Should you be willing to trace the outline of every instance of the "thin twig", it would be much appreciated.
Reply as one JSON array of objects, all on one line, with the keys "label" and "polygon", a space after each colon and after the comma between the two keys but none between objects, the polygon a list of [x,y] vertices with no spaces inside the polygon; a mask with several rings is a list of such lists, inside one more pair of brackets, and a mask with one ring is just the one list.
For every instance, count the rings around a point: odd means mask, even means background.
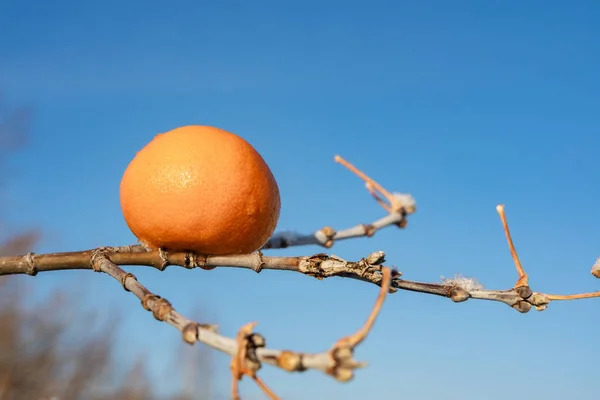
[{"label": "thin twig", "polygon": [[550,300],[569,300],[584,299],[591,298],[600,297],[600,291],[596,292],[585,293],[569,295],[564,295],[548,294],[547,297]]},{"label": "thin twig", "polygon": [[336,346],[348,346],[353,348],[365,340],[368,334],[372,328],[380,312],[391,285],[391,281],[392,271],[386,267],[382,267],[382,282],[379,294],[375,304],[366,322],[358,331],[351,335],[341,339],[337,342]]},{"label": "thin twig", "polygon": [[382,267],[382,282],[380,290],[374,306],[365,323],[360,329],[353,334],[340,339],[335,343],[330,352],[331,358],[335,361],[336,367],[327,372],[341,381],[350,381],[354,376],[354,369],[360,366],[356,364],[353,358],[354,351],[357,346],[365,340],[372,328],[380,312],[386,297],[389,292],[393,271],[386,267]]},{"label": "thin twig", "polygon": [[365,181],[365,185],[367,189],[381,207],[385,209],[388,215],[370,224],[359,224],[350,228],[337,231],[331,227],[327,226],[310,234],[300,234],[293,232],[278,232],[269,239],[262,249],[270,249],[285,248],[293,246],[312,245],[318,245],[329,249],[337,241],[354,238],[365,237],[371,237],[379,230],[392,225],[402,228],[407,227],[407,216],[416,211],[416,201],[410,194],[391,193],[378,183],[363,172],[339,156],[335,156],[335,160]]},{"label": "thin twig", "polygon": [[401,213],[393,212],[369,224],[359,224],[349,228],[337,231],[328,226],[310,234],[300,234],[293,232],[277,232],[269,239],[262,249],[276,249],[307,245],[318,245],[327,248],[331,248],[336,241],[364,237],[371,237],[378,231],[389,226],[406,226],[407,214]]},{"label": "thin twig", "polygon": [[[504,205],[498,205],[496,209],[500,216],[506,236],[511,254],[519,276],[514,288],[521,298],[526,301],[531,297],[537,295],[535,302],[529,302],[530,304],[535,306],[538,310],[544,310],[549,302],[553,300],[573,300],[600,297],[600,291],[596,292],[567,295],[543,294],[533,292],[529,286],[529,276],[524,270],[521,264],[511,237],[510,232],[506,218],[504,209]],[[596,276],[596,264],[598,264],[598,259],[592,268],[592,274]],[[536,302],[540,304],[534,304]]]},{"label": "thin twig", "polygon": [[[364,181],[367,189],[380,205],[388,212],[399,212],[403,211],[409,214],[416,212],[416,204],[411,196],[397,193],[391,193],[380,184],[337,154],[333,159],[348,169]],[[387,204],[380,196],[381,194],[389,204]]]},{"label": "thin twig", "polygon": [[528,280],[528,276],[524,270],[522,266],[511,237],[510,231],[508,225],[506,218],[504,209],[504,205],[498,205],[496,208],[498,213],[500,216],[503,227],[507,240],[509,247],[519,278],[517,282],[514,287],[525,287],[529,286]]}]

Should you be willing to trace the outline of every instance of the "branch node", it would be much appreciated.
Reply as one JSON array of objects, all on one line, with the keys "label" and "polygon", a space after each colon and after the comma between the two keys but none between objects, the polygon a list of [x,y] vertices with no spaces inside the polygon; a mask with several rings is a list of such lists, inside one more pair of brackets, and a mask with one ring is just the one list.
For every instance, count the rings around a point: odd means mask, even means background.
[{"label": "branch node", "polygon": [[198,340],[198,334],[199,324],[196,322],[190,322],[183,327],[182,332],[181,330],[183,340],[190,345],[194,345]]},{"label": "branch node", "polygon": [[463,302],[469,299],[471,295],[467,291],[460,287],[456,286],[453,286],[449,291],[448,296],[452,301],[456,303]]},{"label": "branch node", "polygon": [[189,251],[184,254],[184,263],[183,268],[189,269],[200,268],[204,270],[212,270],[216,268],[216,266],[208,266],[207,264],[208,256],[197,254]]},{"label": "branch node", "polygon": [[196,341],[200,341],[199,332],[200,330],[204,330],[209,331],[214,333],[218,333],[218,326],[214,324],[203,324],[196,322],[190,321],[184,325],[181,331],[183,340],[190,345],[194,345]]},{"label": "branch node", "polygon": [[348,368],[338,368],[335,372],[335,376],[334,374],[335,379],[339,381],[340,382],[347,382],[351,381],[354,377],[354,373],[352,369]]},{"label": "branch node", "polygon": [[403,229],[407,227],[408,223],[408,219],[406,218],[407,214],[406,211],[403,211],[402,214],[403,218],[400,222],[396,223],[396,226],[401,229]]},{"label": "branch node", "polygon": [[368,264],[373,265],[380,265],[385,262],[385,252],[383,251],[375,251],[377,252],[373,252],[367,256],[366,261]]},{"label": "branch node", "polygon": [[261,336],[253,333],[252,330],[257,323],[253,322],[245,325],[240,329],[237,336],[238,350],[234,361],[239,364],[240,372],[253,376],[261,368],[261,364],[256,354],[256,349],[259,347],[264,347],[266,341]]},{"label": "branch node", "polygon": [[171,304],[167,299],[161,298],[156,301],[153,308],[153,315],[157,320],[161,321],[165,321],[168,317],[173,308]]},{"label": "branch node", "polygon": [[525,300],[530,298],[531,297],[533,293],[530,287],[528,286],[519,286],[515,288],[514,289],[521,298]]},{"label": "branch node", "polygon": [[184,255],[184,260],[183,267],[187,269],[191,269],[195,268],[195,254],[191,252],[187,251]]},{"label": "branch node", "polygon": [[342,342],[336,347],[332,350],[331,355],[333,359],[336,363],[342,364],[353,359],[353,348],[354,342]]},{"label": "branch node", "polygon": [[38,271],[36,266],[35,263],[35,253],[31,252],[29,252],[24,256],[24,260],[28,263],[29,268],[27,272],[28,275],[33,276],[37,275]]},{"label": "branch node", "polygon": [[159,247],[158,250],[159,256],[162,262],[160,266],[157,268],[161,271],[164,271],[170,264],[168,258],[168,253],[165,248]]},{"label": "branch node", "polygon": [[328,226],[325,227],[321,229],[321,231],[328,239],[333,239],[334,235],[335,237],[336,232],[332,227]]},{"label": "branch node", "polygon": [[550,299],[545,294],[539,293],[533,293],[527,300],[528,302],[534,306],[539,307],[547,305],[550,303]]},{"label": "branch node", "polygon": [[330,226],[327,226],[317,231],[316,231],[314,235],[320,245],[326,248],[331,248],[334,243],[334,236],[336,235],[336,231]]},{"label": "branch node", "polygon": [[363,258],[362,262],[358,263],[359,271],[358,276],[363,279],[366,277],[367,273],[371,272],[374,267],[376,268],[378,266],[373,266],[369,265]]},{"label": "branch node", "polygon": [[263,259],[263,253],[259,250],[255,252],[256,256],[256,262],[252,265],[252,269],[257,273],[260,273],[262,270],[265,264],[264,260]]},{"label": "branch node", "polygon": [[157,301],[162,298],[161,297],[161,296],[155,294],[149,293],[142,298],[141,303],[144,309],[148,311],[152,311],[152,310],[148,303],[151,301]]},{"label": "branch node", "polygon": [[126,280],[129,278],[131,278],[137,281],[137,279],[135,275],[129,272],[122,276],[121,280],[121,284],[124,290],[130,292],[130,291],[126,286]]},{"label": "branch node", "polygon": [[90,265],[93,271],[96,272],[101,272],[101,267],[99,261],[99,257],[101,257],[106,259],[105,250],[106,252],[106,247],[101,247],[92,251],[90,258]]},{"label": "branch node", "polygon": [[194,253],[189,253],[190,255],[191,263],[192,267],[190,268],[196,268],[198,267],[202,269],[207,271],[212,270],[216,268],[216,265],[212,266],[207,265],[208,260],[208,256]]},{"label": "branch node", "polygon": [[395,267],[393,267],[391,271],[392,285],[391,289],[394,289],[394,292],[398,289],[393,285],[394,281],[401,277],[402,276],[402,272]]},{"label": "branch node", "polygon": [[517,302],[512,306],[512,307],[521,313],[525,313],[529,312],[532,306],[529,302],[522,300]]},{"label": "branch node", "polygon": [[260,335],[252,332],[256,322],[252,322],[245,325],[239,330],[236,339],[238,347],[237,352],[232,359],[230,366],[232,373],[232,398],[239,399],[238,383],[244,375],[249,375],[267,395],[270,399],[279,399],[264,382],[258,378],[257,373],[261,366],[260,361],[256,353],[257,348],[264,347],[266,343],[265,339]]},{"label": "branch node", "polygon": [[301,372],[307,370],[303,365],[303,355],[301,354],[290,351],[282,351],[280,355],[276,358],[276,365],[286,371],[291,372]]},{"label": "branch node", "polygon": [[366,238],[367,237],[371,237],[375,234],[376,230],[376,228],[371,224],[361,224],[362,227],[365,233]]},{"label": "branch node", "polygon": [[335,379],[341,382],[347,382],[353,379],[354,375],[353,371],[350,367],[350,365],[354,366],[353,357],[353,349],[350,343],[346,343],[336,347],[334,347],[330,353],[333,363],[333,365],[326,370],[326,373]]},{"label": "branch node", "polygon": [[320,253],[309,256],[311,257],[306,258],[307,262],[305,268],[302,272],[306,275],[311,276],[319,280],[323,279],[325,275],[324,271],[321,265],[323,261],[327,259],[328,255],[324,253]]}]

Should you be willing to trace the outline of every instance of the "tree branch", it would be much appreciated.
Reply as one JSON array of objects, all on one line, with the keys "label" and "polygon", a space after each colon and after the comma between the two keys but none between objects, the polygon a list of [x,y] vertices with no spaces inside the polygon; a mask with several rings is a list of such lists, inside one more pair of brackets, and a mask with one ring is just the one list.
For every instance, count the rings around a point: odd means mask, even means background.
[{"label": "tree branch", "polygon": [[301,234],[294,232],[278,232],[273,235],[262,248],[263,250],[268,249],[277,249],[295,246],[312,245],[318,245],[327,248],[331,248],[336,241],[362,237],[372,237],[377,231],[389,226],[395,225],[402,228],[406,227],[407,223],[407,213],[403,211],[391,213],[369,224],[359,224],[352,227],[337,231],[331,227],[327,226],[310,234]]},{"label": "tree branch", "polygon": [[[338,277],[354,279],[371,283],[381,287],[383,265],[385,255],[383,251],[375,252],[358,261],[348,261],[336,256],[321,253],[310,256],[288,257],[265,256],[260,252],[244,255],[216,256],[202,256],[187,252],[150,251],[138,245],[113,248],[109,247],[77,252],[42,254],[29,253],[23,256],[7,257],[0,257],[0,275],[21,274],[35,275],[40,272],[77,269],[93,269],[91,260],[94,254],[100,252],[109,260],[116,265],[147,266],[163,271],[169,266],[180,266],[188,269],[199,268],[206,270],[231,267],[249,269],[258,273],[264,270],[273,270],[297,272],[319,279]],[[566,300],[560,296],[531,291],[529,286],[516,287],[508,290],[493,290],[485,289],[473,279],[458,276],[451,279],[442,279],[442,283],[428,283],[401,279],[402,273],[394,269],[389,293],[393,293],[399,290],[405,290],[446,297],[455,302],[462,302],[469,299],[488,300],[503,303],[521,312],[528,312],[532,306],[542,312],[552,300]],[[600,292],[579,295],[577,298],[598,297]]]},{"label": "tree branch", "polygon": [[311,234],[300,234],[293,232],[282,232],[274,234],[262,248],[267,249],[286,248],[291,246],[312,245],[319,245],[329,249],[336,241],[361,237],[372,237],[378,230],[393,225],[404,229],[407,225],[407,216],[416,211],[416,201],[410,194],[390,193],[378,183],[341,157],[335,156],[335,161],[343,165],[363,180],[368,191],[382,208],[386,211],[388,215],[370,224],[359,224],[350,228],[337,231],[331,227],[327,226]]},{"label": "tree branch", "polygon": [[[94,271],[106,273],[122,284],[123,288],[140,299],[144,308],[152,313],[157,320],[167,322],[182,332],[183,340],[190,344],[200,342],[232,356],[240,363],[242,372],[250,375],[264,388],[262,381],[257,380],[256,373],[264,362],[291,372],[302,372],[309,369],[319,370],[341,381],[347,381],[353,378],[354,370],[365,365],[353,359],[354,349],[366,336],[372,327],[376,317],[380,310],[385,296],[389,290],[392,274],[388,268],[380,267],[382,284],[380,294],[373,310],[365,326],[350,338],[358,338],[354,340],[341,340],[326,352],[313,354],[265,348],[266,341],[262,336],[251,332],[252,323],[249,329],[242,329],[236,340],[219,334],[215,326],[194,322],[184,317],[173,308],[169,301],[153,293],[139,282],[134,275],[123,270],[110,259],[104,248],[91,252],[88,264]],[[364,264],[365,268],[378,266],[376,264]],[[373,262],[382,261],[382,258],[373,258]]]}]

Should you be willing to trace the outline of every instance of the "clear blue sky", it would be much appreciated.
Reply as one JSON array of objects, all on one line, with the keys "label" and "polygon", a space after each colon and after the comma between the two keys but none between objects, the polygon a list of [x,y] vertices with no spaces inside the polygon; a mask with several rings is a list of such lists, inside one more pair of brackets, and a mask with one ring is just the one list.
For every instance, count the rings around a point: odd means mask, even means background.
[{"label": "clear blue sky", "polygon": [[[41,225],[47,234],[38,252],[74,250],[135,242],[120,214],[118,188],[123,171],[135,153],[156,134],[184,124],[216,125],[242,135],[262,153],[279,182],[283,203],[279,229],[309,232],[328,224],[339,229],[383,216],[358,179],[332,160],[339,153],[392,190],[411,193],[420,205],[406,230],[388,229],[371,238],[338,243],[330,252],[354,260],[376,250],[386,250],[389,265],[396,265],[408,280],[436,281],[456,273],[475,277],[488,288],[505,289],[514,284],[516,276],[495,206],[504,202],[515,242],[535,291],[570,293],[600,289],[589,271],[600,251],[600,119],[600,4],[592,1],[483,2],[479,1],[370,2],[170,2],[7,1],[0,8],[0,86],[12,104],[30,104],[36,109],[31,145],[13,160],[11,221],[22,226]],[[286,399],[358,399],[373,398],[448,399],[504,399],[517,393],[548,399],[598,399],[597,373],[599,300],[553,303],[546,312],[522,315],[501,304],[471,301],[457,305],[443,298],[403,292],[390,296],[369,340],[357,350],[357,358],[370,362],[351,384],[340,384],[315,372],[292,375],[265,367],[263,377]],[[162,272],[133,268],[141,281],[185,313],[199,309],[231,336],[244,323],[257,320],[271,347],[321,352],[363,323],[377,293],[375,287],[343,279],[323,281],[283,272],[254,273],[240,270],[189,271],[175,268]],[[159,323],[111,278],[82,271],[38,275],[34,280],[42,292],[82,282],[87,289],[81,303],[103,302],[96,307],[119,306],[128,319],[120,336],[124,360],[146,350],[155,376],[166,371],[179,336],[172,327]],[[218,392],[228,393],[228,357],[216,355]],[[272,255],[304,255],[322,251],[315,246],[268,252]],[[246,379],[241,386],[249,398],[262,398]],[[165,392],[177,386],[177,377],[163,378]]]}]

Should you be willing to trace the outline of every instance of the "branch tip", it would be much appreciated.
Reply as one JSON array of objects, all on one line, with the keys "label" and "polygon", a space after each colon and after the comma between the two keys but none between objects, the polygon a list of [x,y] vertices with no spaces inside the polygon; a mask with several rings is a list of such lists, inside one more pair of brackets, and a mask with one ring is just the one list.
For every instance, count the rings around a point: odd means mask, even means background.
[{"label": "branch tip", "polygon": [[373,326],[380,312],[391,285],[391,270],[386,267],[382,267],[382,281],[379,293],[374,306],[366,322],[358,331],[351,335],[341,339],[335,344],[334,348],[339,348],[346,347],[352,349],[365,340]]},{"label": "branch tip", "polygon": [[501,220],[508,244],[519,278],[516,283],[514,287],[515,288],[527,286],[529,285],[528,280],[528,276],[525,272],[522,266],[513,243],[507,221],[505,213],[503,204],[499,204],[496,208]]},{"label": "branch tip", "polygon": [[575,300],[580,299],[593,298],[600,297],[600,291],[597,292],[585,293],[569,295],[554,295],[550,294],[546,295],[549,301],[550,300]]},{"label": "branch tip", "polygon": [[[397,196],[394,195],[389,192],[382,186],[363,172],[337,154],[333,159],[338,163],[339,163],[363,180],[368,191],[383,208],[389,213],[393,212],[400,213],[404,209],[404,205]],[[383,196],[388,203],[387,203],[380,197]]]}]

